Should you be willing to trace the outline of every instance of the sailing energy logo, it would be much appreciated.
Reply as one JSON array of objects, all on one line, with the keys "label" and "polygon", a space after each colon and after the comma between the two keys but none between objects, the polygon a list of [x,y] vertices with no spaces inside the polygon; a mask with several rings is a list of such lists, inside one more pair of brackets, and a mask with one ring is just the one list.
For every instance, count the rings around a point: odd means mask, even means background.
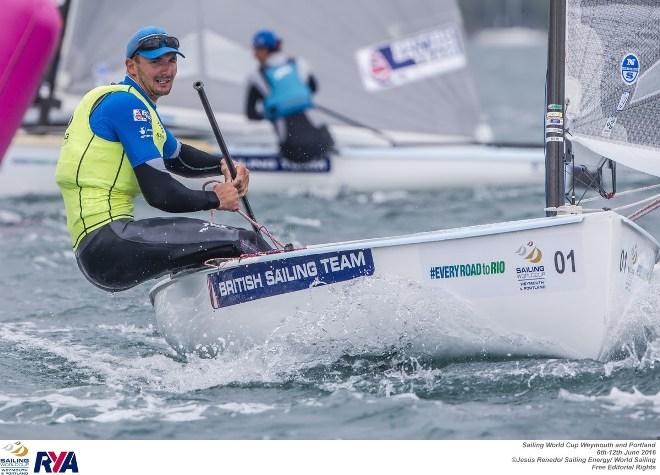
[{"label": "sailing energy logo", "polygon": [[525,265],[516,266],[516,276],[519,286],[519,291],[532,291],[545,289],[546,285],[546,274],[544,266],[542,263],[543,254],[542,250],[535,245],[533,241],[528,241],[527,243],[520,246],[515,253],[525,261]]}]

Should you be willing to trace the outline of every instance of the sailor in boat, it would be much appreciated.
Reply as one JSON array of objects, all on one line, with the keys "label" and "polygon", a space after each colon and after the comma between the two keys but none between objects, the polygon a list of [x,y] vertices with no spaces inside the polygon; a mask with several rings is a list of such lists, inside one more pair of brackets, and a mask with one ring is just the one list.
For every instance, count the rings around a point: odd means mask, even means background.
[{"label": "sailor in boat", "polygon": [[[174,214],[214,209],[237,211],[240,199],[248,190],[249,171],[238,163],[236,178],[232,180],[228,168],[219,158],[182,143],[163,125],[156,108],[157,99],[170,93],[177,70],[177,56],[185,57],[179,50],[179,41],[160,27],[144,27],[131,37],[126,48],[126,78],[120,83],[94,88],[84,96],[75,110],[66,132],[56,171],[56,180],[64,198],[68,228],[79,267],[88,280],[104,290],[117,291],[132,287],[146,280],[177,270],[199,266],[210,257],[233,257],[269,248],[253,231],[218,225],[187,217],[171,217],[133,220],[133,199],[141,193],[151,206]],[[168,172],[189,177],[224,175],[226,181],[215,185],[212,191],[191,190],[179,183]]]},{"label": "sailor in boat", "polygon": [[312,96],[318,89],[317,81],[304,60],[285,56],[281,50],[282,40],[271,30],[260,30],[253,37],[254,54],[260,66],[248,79],[246,107],[246,114],[249,120],[259,120],[268,119],[273,123],[279,140],[281,156],[295,162],[305,162],[322,156],[333,148],[334,142],[326,126],[313,124],[306,111],[313,107]]}]

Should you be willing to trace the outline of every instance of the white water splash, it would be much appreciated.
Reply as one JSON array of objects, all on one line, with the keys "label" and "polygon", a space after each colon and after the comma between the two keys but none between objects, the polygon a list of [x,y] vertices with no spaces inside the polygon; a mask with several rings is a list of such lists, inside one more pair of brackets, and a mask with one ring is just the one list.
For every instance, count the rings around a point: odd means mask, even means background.
[{"label": "white water splash", "polygon": [[483,354],[486,348],[493,354],[505,355],[517,347],[520,355],[533,351],[541,355],[552,344],[537,338],[533,340],[508,328],[501,328],[487,316],[476,311],[467,301],[441,289],[431,289],[407,280],[375,278],[358,281],[348,287],[337,287],[330,289],[331,303],[323,308],[303,308],[281,322],[268,338],[267,346],[278,353],[297,354],[303,363],[309,358],[319,364],[335,360],[344,355],[381,354],[400,349],[413,354],[424,354],[436,357],[448,357]]},{"label": "white water splash", "polygon": [[[77,421],[89,421],[103,423],[126,421],[136,421],[154,418],[161,420],[178,422],[204,419],[204,412],[213,406],[196,402],[183,402],[179,403],[147,394],[132,398],[113,394],[103,397],[101,388],[81,388],[49,392],[43,391],[31,396],[0,396],[0,413],[5,414],[8,419],[0,421],[6,423],[35,423],[52,422],[61,424]],[[39,414],[28,414],[25,407],[40,407]]]},{"label": "white water splash", "polygon": [[620,390],[614,386],[607,395],[599,396],[589,396],[572,393],[564,389],[559,389],[559,397],[565,400],[575,402],[597,402],[602,403],[602,407],[612,410],[617,411],[624,409],[629,409],[644,408],[649,409],[656,413],[660,413],[660,392],[653,394],[645,394],[633,387],[632,393]]},{"label": "white water splash", "polygon": [[644,366],[660,360],[660,263],[654,267],[651,282],[646,286],[640,288],[625,311],[624,316],[616,321],[616,325],[607,329],[607,340],[604,347],[617,352],[626,356],[623,362],[615,362],[611,365],[611,369],[632,363],[637,366]]},{"label": "white water splash", "polygon": [[284,216],[284,222],[296,226],[310,228],[318,229],[322,226],[321,220],[317,219],[309,218],[303,218],[295,216]]},{"label": "white water splash", "polygon": [[409,199],[409,193],[405,191],[394,191],[386,192],[379,191],[371,193],[371,201],[376,204],[381,204],[385,203],[394,202],[404,201]]},{"label": "white water splash", "polygon": [[273,410],[277,407],[273,405],[255,403],[225,403],[215,406],[220,409],[231,412],[235,413],[244,414],[258,414],[269,411]]},{"label": "white water splash", "polygon": [[21,223],[23,219],[20,214],[11,211],[0,209],[0,225],[13,225]]},{"label": "white water splash", "polygon": [[404,202],[410,199],[410,193],[403,190],[395,191],[377,191],[370,193],[359,193],[349,197],[354,200],[359,204],[364,205],[369,203],[378,204],[385,204],[393,202],[395,203]]},{"label": "white water splash", "polygon": [[[267,411],[285,409],[277,405],[230,400],[220,404],[188,399],[177,401],[176,395],[236,383],[250,383],[256,381],[281,383],[283,378],[270,369],[266,355],[255,352],[235,358],[202,359],[192,356],[184,363],[161,354],[136,358],[113,354],[112,348],[102,349],[72,342],[77,329],[43,329],[29,323],[7,323],[0,328],[0,340],[15,344],[22,352],[35,355],[44,353],[62,358],[64,362],[52,362],[47,364],[54,375],[66,367],[69,373],[73,367],[87,381],[74,388],[43,390],[32,394],[0,394],[0,423],[55,423],[62,424],[78,421],[106,423],[152,419],[176,422],[201,420],[218,411],[240,414],[258,414]],[[129,340],[162,345],[164,351],[169,351],[164,342],[151,336],[153,329],[136,327],[132,325],[103,325],[104,330],[119,333]]]}]

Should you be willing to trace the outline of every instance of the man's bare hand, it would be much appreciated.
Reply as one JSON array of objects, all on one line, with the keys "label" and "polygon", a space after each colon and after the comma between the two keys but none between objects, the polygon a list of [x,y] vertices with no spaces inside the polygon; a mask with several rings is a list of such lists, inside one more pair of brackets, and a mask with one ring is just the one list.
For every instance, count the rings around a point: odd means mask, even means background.
[{"label": "man's bare hand", "polygon": [[239,208],[239,195],[236,188],[232,182],[228,181],[229,182],[216,184],[213,189],[219,199],[220,205],[218,209],[228,211],[237,211]]},{"label": "man's bare hand", "polygon": [[221,170],[226,182],[228,183],[232,183],[236,189],[238,193],[239,197],[243,197],[248,191],[249,183],[249,170],[243,165],[239,163],[234,162],[235,167],[237,172],[236,177],[232,180],[230,171],[223,158]]}]

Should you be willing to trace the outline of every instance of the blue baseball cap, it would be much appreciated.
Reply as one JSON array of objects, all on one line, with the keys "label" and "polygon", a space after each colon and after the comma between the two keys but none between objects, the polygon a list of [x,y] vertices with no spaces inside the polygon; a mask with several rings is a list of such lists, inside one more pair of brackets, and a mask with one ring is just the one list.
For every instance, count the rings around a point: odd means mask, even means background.
[{"label": "blue baseball cap", "polygon": [[[173,52],[183,57],[186,57],[178,50],[179,42],[177,38],[169,35],[164,29],[154,26],[149,26],[139,29],[130,39],[126,48],[126,57],[131,58],[137,54],[148,59],[155,59],[165,54]],[[155,45],[148,45],[150,37],[156,41]],[[158,38],[162,39],[158,42]],[[147,44],[143,43],[147,40]]]},{"label": "blue baseball cap", "polygon": [[276,34],[276,33],[270,30],[261,30],[256,32],[253,38],[253,48],[266,48],[271,50],[275,49],[280,41],[280,38]]}]

